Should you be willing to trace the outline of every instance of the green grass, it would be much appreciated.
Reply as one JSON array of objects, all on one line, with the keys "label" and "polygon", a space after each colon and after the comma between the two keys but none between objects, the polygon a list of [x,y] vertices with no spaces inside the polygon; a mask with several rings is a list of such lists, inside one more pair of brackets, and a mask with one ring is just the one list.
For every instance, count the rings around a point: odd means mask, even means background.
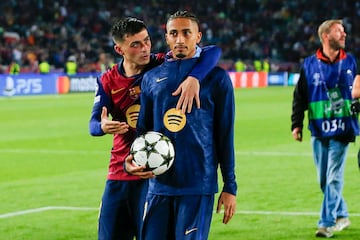
[{"label": "green grass", "polygon": [[[108,136],[97,138],[88,135],[88,124],[93,98],[93,93],[52,96],[0,98],[0,203],[0,239],[12,240],[33,239],[40,240],[97,239],[97,209],[99,205],[106,177],[112,138]],[[228,225],[221,224],[222,214],[214,214],[210,236],[210,240],[293,239],[313,239],[322,198],[316,180],[315,169],[312,158],[308,130],[304,134],[303,143],[293,141],[290,130],[290,122],[292,87],[272,87],[255,89],[236,89],[236,116],[235,139],[237,164],[236,169],[238,186],[237,213]],[[350,211],[352,223],[351,228],[336,235],[337,239],[356,239],[360,234],[360,216],[359,187],[360,179],[355,156],[358,146],[351,144],[346,169],[346,182],[344,192]],[[8,214],[35,209],[44,209],[42,211],[13,215]],[[72,209],[60,207],[76,207]]]}]

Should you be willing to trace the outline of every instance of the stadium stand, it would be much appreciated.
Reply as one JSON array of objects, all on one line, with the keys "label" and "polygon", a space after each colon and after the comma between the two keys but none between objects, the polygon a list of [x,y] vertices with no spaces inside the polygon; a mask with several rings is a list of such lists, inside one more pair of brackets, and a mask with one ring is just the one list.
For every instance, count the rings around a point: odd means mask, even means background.
[{"label": "stadium stand", "polygon": [[66,60],[71,55],[76,56],[80,72],[92,71],[100,53],[105,52],[112,54],[116,57],[112,47],[112,42],[109,32],[111,24],[115,17],[132,16],[142,19],[148,24],[153,43],[153,52],[166,51],[167,48],[164,41],[164,23],[168,14],[180,9],[190,10],[198,15],[202,23],[203,40],[201,44],[217,44],[223,49],[223,53],[221,62],[222,66],[229,70],[233,69],[235,59],[242,59],[250,65],[256,59],[269,59],[272,64],[272,71],[296,71],[303,57],[313,52],[319,45],[317,38],[316,26],[326,18],[340,18],[344,20],[348,36],[347,51],[351,52],[360,58],[360,24],[355,24],[360,15],[360,0],[344,1],[331,0],[327,1],[313,0],[286,1],[278,0],[200,0],[194,1],[156,0],[149,1],[145,0],[118,1],[84,0],[71,1],[63,0],[54,1],[40,0],[14,0],[0,2],[0,72],[5,73],[13,59],[21,65],[21,72],[31,71],[29,56],[47,56],[54,71],[62,71]]}]

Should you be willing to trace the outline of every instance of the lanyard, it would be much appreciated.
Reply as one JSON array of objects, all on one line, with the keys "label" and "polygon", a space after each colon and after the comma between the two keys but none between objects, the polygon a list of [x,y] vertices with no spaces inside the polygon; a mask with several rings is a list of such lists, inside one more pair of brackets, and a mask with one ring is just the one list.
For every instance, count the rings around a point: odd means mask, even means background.
[{"label": "lanyard", "polygon": [[[328,91],[324,74],[322,67],[322,64],[320,59],[318,59],[318,63],[320,74],[321,81],[323,82],[325,87],[326,91]],[[340,60],[338,66],[338,70],[337,79],[336,83],[335,88],[339,86],[338,85],[340,78],[341,71],[343,60]]]},{"label": "lanyard", "polygon": [[338,82],[339,84],[341,69],[342,65],[342,61],[341,59],[338,65],[338,71],[336,84],[334,88],[332,88],[329,90],[326,84],[324,73],[321,64],[320,60],[318,60],[318,66],[319,66],[321,82],[325,83],[323,84],[326,91],[331,105],[331,107],[330,109],[337,112],[342,110],[340,109],[342,109],[344,105],[344,101],[341,95],[340,89],[338,87]]}]

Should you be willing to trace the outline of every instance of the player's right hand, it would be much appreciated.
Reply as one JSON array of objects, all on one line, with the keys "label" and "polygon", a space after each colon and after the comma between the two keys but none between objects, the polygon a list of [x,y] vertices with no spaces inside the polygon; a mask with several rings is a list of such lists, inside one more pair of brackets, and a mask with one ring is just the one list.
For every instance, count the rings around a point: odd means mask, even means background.
[{"label": "player's right hand", "polygon": [[199,98],[200,85],[199,81],[195,78],[191,76],[188,76],[179,86],[176,90],[176,91],[171,94],[174,96],[178,96],[180,93],[180,96],[176,106],[176,109],[181,111],[184,115],[186,113],[190,113],[192,109],[193,104],[194,100],[198,109],[200,108],[200,96]]},{"label": "player's right hand", "polygon": [[126,133],[129,129],[129,125],[125,122],[122,122],[109,120],[106,106],[102,108],[101,119],[101,129],[102,129],[104,133],[111,134],[122,134]]},{"label": "player's right hand", "polygon": [[133,157],[131,154],[127,156],[124,163],[124,170],[128,173],[132,175],[134,175],[144,179],[147,179],[155,177],[154,173],[151,171],[145,171],[145,166],[140,166],[136,165],[133,161]]},{"label": "player's right hand", "polygon": [[294,128],[292,132],[293,138],[297,141],[301,142],[302,140],[302,129],[299,127],[295,127],[297,128]]}]

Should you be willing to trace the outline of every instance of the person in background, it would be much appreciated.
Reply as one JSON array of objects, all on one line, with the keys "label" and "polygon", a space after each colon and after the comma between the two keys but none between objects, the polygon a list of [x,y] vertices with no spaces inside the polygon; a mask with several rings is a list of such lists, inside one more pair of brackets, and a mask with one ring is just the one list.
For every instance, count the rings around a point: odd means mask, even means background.
[{"label": "person in background", "polygon": [[268,59],[267,58],[263,60],[262,66],[262,70],[268,73],[269,71],[270,73],[271,66]]},{"label": "person in background", "polygon": [[115,64],[113,61],[113,60],[109,54],[102,52],[99,55],[98,60],[96,66],[96,70],[99,72],[103,73],[112,68]]},{"label": "person in background", "polygon": [[[352,90],[352,96],[354,100],[353,99],[352,106],[352,111],[357,114],[359,114],[360,112],[360,104],[359,100],[360,96],[360,75],[356,75],[353,85]],[[360,170],[360,149],[358,151],[357,158],[358,166]]]},{"label": "person in background", "polygon": [[[354,100],[358,100],[360,97],[360,75],[356,75],[353,85],[351,92],[352,96],[352,97]],[[360,112],[359,110],[358,112]]]},{"label": "person in background", "polygon": [[359,132],[359,128],[357,114],[352,111],[352,86],[355,78],[359,78],[355,57],[345,52],[346,33],[341,19],[331,19],[323,22],[318,29],[321,46],[314,55],[305,58],[300,74],[299,80],[294,90],[292,106],[291,124],[292,135],[294,139],[301,142],[303,129],[304,112],[308,110],[308,124],[311,135],[311,140],[314,162],[316,167],[318,180],[323,197],[318,224],[318,229],[315,233],[316,237],[323,237],[328,238],[332,237],[335,231],[340,231],[350,226],[349,213],[343,194],[344,182],[344,171],[349,143],[354,141]]},{"label": "person in background", "polygon": [[8,69],[8,73],[12,75],[16,75],[20,73],[20,65],[14,60],[13,59],[9,65]]},{"label": "person in background", "polygon": [[28,68],[29,73],[39,73],[39,64],[37,56],[34,52],[29,52],[27,55],[27,59],[29,67],[29,70]]},{"label": "person in background", "polygon": [[[123,168],[124,160],[129,153],[131,145],[135,138],[137,118],[140,107],[139,97],[141,92],[140,85],[145,72],[162,63],[165,55],[161,53],[151,54],[151,41],[147,27],[142,20],[128,17],[116,21],[112,27],[111,32],[114,44],[114,49],[122,58],[121,62],[116,64],[97,79],[97,88],[89,125],[89,131],[92,136],[102,136],[106,134],[114,135],[106,184],[102,199],[99,217],[98,234],[99,239],[134,239],[140,239],[140,228],[142,221],[145,198],[148,181],[136,176],[129,175]],[[198,80],[202,80],[217,63],[221,54],[221,49],[215,46],[204,47],[203,55],[185,78],[184,82],[173,92],[174,98],[180,95],[177,107],[183,111],[191,111],[194,100],[198,109],[200,105],[198,94],[200,84]],[[152,172],[142,173],[146,177],[152,177]],[[112,119],[108,118],[110,113]]]},{"label": "person in background", "polygon": [[44,74],[46,74],[50,72],[50,67],[51,69],[50,65],[47,60],[45,56],[41,56],[39,66],[39,73]]},{"label": "person in background", "polygon": [[234,66],[235,64],[235,70],[238,72],[242,72],[246,71],[247,67],[245,62],[240,59],[238,59],[236,60]]},{"label": "person in background", "polygon": [[[223,176],[224,185],[218,200],[217,213],[224,206],[223,224],[227,224],[233,216],[236,210],[236,195],[237,187],[234,170],[235,164],[234,144],[233,140],[235,103],[232,83],[229,76],[225,70],[219,67],[208,67],[206,76],[201,82],[200,92],[201,108],[185,114],[176,109],[177,99],[173,97],[172,92],[177,89],[196,64],[201,55],[202,49],[198,47],[202,35],[199,28],[199,21],[195,15],[186,11],[178,11],[169,17],[166,26],[166,41],[172,51],[163,64],[145,73],[141,87],[142,91],[140,100],[141,104],[137,127],[138,136],[152,130],[162,133],[170,138],[175,147],[175,159],[173,165],[168,171],[149,180],[149,188],[147,196],[142,233],[142,239],[150,240],[187,239],[202,240],[208,238],[214,204],[214,194],[218,191],[217,172],[219,165]],[[137,167],[131,162],[132,156],[128,155],[125,164],[127,171],[136,176],[140,176],[148,172],[143,172],[143,167]],[[170,124],[175,117],[179,122],[175,124]]]},{"label": "person in background", "polygon": [[270,70],[270,65],[268,59],[263,59],[262,61],[260,60],[254,60],[253,65],[254,63],[254,70],[258,72],[262,71],[269,72]]},{"label": "person in background", "polygon": [[69,56],[67,62],[65,64],[65,70],[64,72],[68,75],[73,75],[77,73],[77,68],[76,57],[74,55],[70,55],[72,56]]}]

